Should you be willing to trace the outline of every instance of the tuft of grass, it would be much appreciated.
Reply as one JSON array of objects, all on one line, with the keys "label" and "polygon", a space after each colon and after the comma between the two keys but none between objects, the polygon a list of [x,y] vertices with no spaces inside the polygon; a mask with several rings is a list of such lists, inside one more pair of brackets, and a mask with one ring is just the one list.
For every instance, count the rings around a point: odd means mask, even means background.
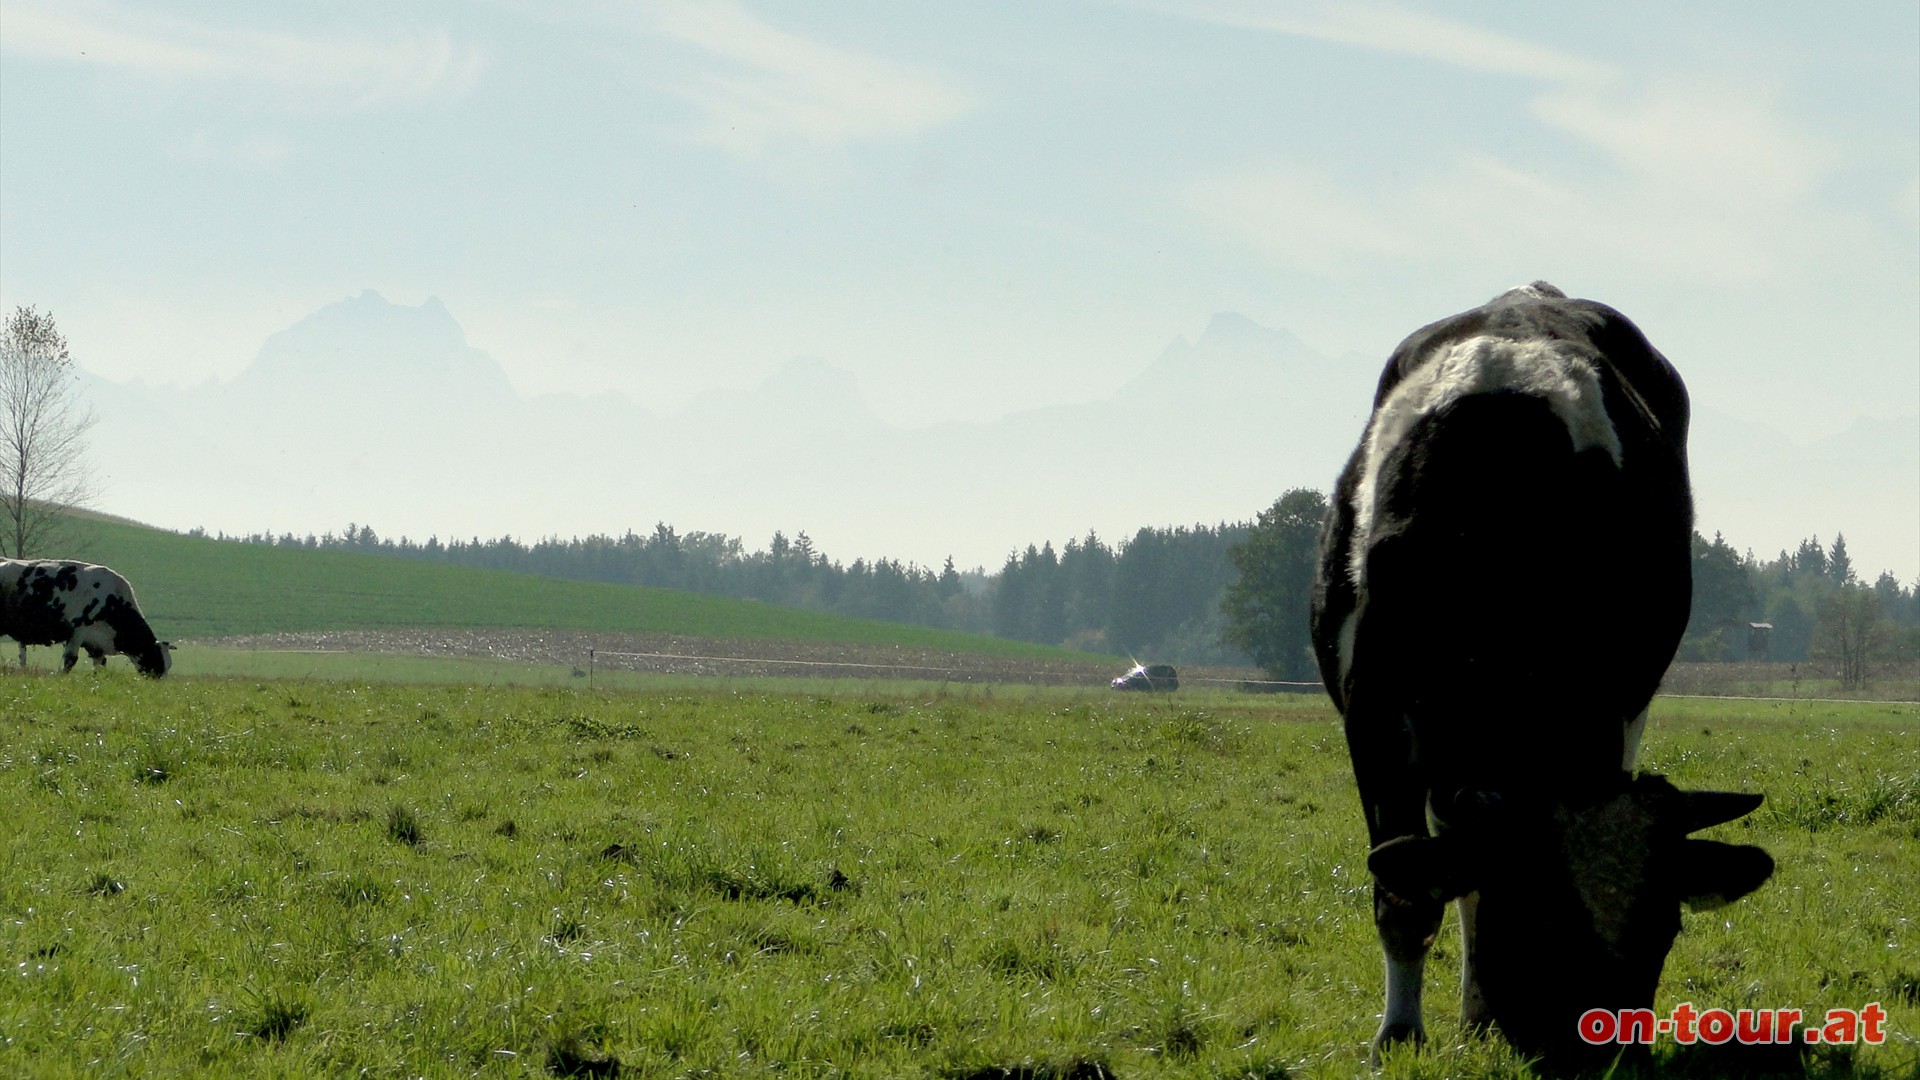
[{"label": "tuft of grass", "polygon": [[336,902],[349,909],[384,904],[389,892],[388,886],[377,880],[361,874],[353,874],[333,882],[328,891]]},{"label": "tuft of grass", "polygon": [[577,739],[589,741],[608,740],[632,740],[646,737],[644,729],[634,724],[609,724],[586,715],[573,715],[560,718],[559,725]]},{"label": "tuft of grass", "polygon": [[1071,974],[1075,966],[1074,960],[1068,955],[1055,935],[1041,934],[1004,939],[991,946],[983,955],[982,962],[988,970],[1010,978],[1028,978],[1044,980],[1058,980]]},{"label": "tuft of grass", "polygon": [[1857,783],[1842,781],[1817,784],[1797,784],[1778,794],[1770,794],[1762,812],[1773,821],[1810,832],[1820,831],[1838,826],[1869,826],[1883,821],[1920,826],[1920,774],[1902,775],[1876,774]]},{"label": "tuft of grass", "polygon": [[554,1076],[570,1078],[610,1078],[619,1076],[622,1068],[620,1060],[613,1056],[598,1056],[584,1048],[577,1037],[569,1037],[555,1042],[549,1049],[545,1061],[547,1071]]},{"label": "tuft of grass", "polygon": [[797,904],[815,904],[821,900],[820,890],[810,883],[791,881],[768,877],[750,867],[744,871],[715,868],[704,869],[698,873],[699,880],[712,892],[727,900],[779,900]]},{"label": "tuft of grass", "polygon": [[1164,739],[1174,744],[1219,753],[1231,752],[1244,746],[1241,735],[1229,724],[1203,710],[1179,709],[1162,722],[1160,732]]},{"label": "tuft of grass", "polygon": [[425,840],[417,815],[411,808],[397,804],[389,808],[386,820],[385,835],[391,840],[412,847],[419,847]]},{"label": "tuft of grass", "polygon": [[263,993],[249,989],[246,993],[247,1003],[245,1010],[238,1018],[237,1030],[240,1034],[276,1043],[283,1042],[309,1019],[311,1008],[305,998],[279,990]]},{"label": "tuft of grass", "polygon": [[127,886],[124,882],[103,872],[93,874],[84,889],[86,894],[98,897],[116,896],[126,891]]}]

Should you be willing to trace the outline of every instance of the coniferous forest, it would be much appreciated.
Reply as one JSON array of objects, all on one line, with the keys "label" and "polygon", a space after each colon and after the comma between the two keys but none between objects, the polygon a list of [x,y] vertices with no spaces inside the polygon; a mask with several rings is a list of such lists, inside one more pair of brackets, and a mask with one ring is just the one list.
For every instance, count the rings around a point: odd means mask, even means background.
[{"label": "coniferous forest", "polygon": [[[1012,551],[997,570],[957,568],[950,557],[939,569],[883,557],[842,562],[817,549],[807,534],[776,532],[763,549],[749,550],[742,538],[657,524],[651,532],[523,542],[510,536],[445,541],[381,538],[371,526],[349,524],[340,534],[216,536],[221,540],[373,554],[581,580],[664,587],[1072,647],[1094,652],[1187,663],[1257,664],[1280,678],[1313,678],[1305,647],[1305,599],[1313,567],[1312,539],[1326,500],[1317,492],[1295,490],[1253,521],[1143,528],[1115,543],[1092,532],[1057,546],[1050,540]],[[1920,658],[1920,594],[1885,571],[1872,578],[1852,563],[1843,534],[1826,546],[1814,536],[1768,560],[1695,533],[1693,610],[1678,659],[1692,661],[1829,659],[1839,667]]]}]

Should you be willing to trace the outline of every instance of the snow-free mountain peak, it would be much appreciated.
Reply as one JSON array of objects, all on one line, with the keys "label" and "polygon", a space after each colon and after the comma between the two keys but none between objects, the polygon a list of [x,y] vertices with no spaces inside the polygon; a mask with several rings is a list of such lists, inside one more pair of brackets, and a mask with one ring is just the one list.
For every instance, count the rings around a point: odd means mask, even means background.
[{"label": "snow-free mountain peak", "polygon": [[394,303],[370,289],[322,308],[269,338],[253,361],[234,381],[234,387],[263,393],[303,384],[350,389],[364,394],[448,392],[492,396],[513,393],[504,372],[489,355],[468,345],[463,329],[437,297],[430,297],[417,306]]},{"label": "snow-free mountain peak", "polygon": [[1359,365],[1329,359],[1286,330],[1265,326],[1240,313],[1223,312],[1213,315],[1202,335],[1190,342],[1184,336],[1173,341],[1152,364],[1118,388],[1116,397],[1125,400],[1157,399],[1170,404],[1182,398],[1216,400],[1235,413],[1252,417],[1286,399],[1290,411],[1299,410],[1311,415],[1330,410],[1336,415],[1364,412],[1372,381],[1377,375],[1377,361]]}]

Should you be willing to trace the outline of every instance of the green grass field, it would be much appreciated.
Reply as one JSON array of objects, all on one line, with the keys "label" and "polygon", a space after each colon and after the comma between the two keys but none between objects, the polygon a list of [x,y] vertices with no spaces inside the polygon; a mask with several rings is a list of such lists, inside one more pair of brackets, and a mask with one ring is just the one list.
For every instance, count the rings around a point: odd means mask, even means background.
[{"label": "green grass field", "polygon": [[1008,640],[899,623],[875,621],[674,590],[580,582],[367,555],[251,545],[191,537],[106,518],[71,518],[75,556],[114,567],[131,580],[144,613],[162,638],[193,639],[268,632],[439,627],[563,629],[637,634],[664,633],[714,639],[773,639],[878,644],[1005,657],[1089,659],[1085,654]]},{"label": "green grass field", "polygon": [[[112,667],[103,675],[0,677],[0,798],[16,820],[0,849],[0,952],[13,967],[0,1002],[0,1076],[606,1076],[621,1076],[1311,1077],[1360,1075],[1380,1002],[1380,959],[1369,918],[1364,838],[1337,721],[1322,699],[1193,694],[1154,698],[1053,691],[821,683],[809,692],[709,684],[625,692],[198,676],[149,682]],[[1686,785],[1764,790],[1769,803],[1719,835],[1769,847],[1781,869],[1756,895],[1722,911],[1687,916],[1658,1003],[1819,1009],[1881,1001],[1892,1015],[1889,1044],[1814,1057],[1812,1074],[1913,1076],[1920,1054],[1920,946],[1913,920],[1920,883],[1920,708],[1904,705],[1659,701],[1644,761]],[[1448,926],[1429,972],[1430,1047],[1390,1058],[1384,1076],[1530,1075],[1499,1042],[1462,1038],[1455,1023],[1457,940]],[[1663,1062],[1704,1077],[1725,1064],[1660,1047]]]}]

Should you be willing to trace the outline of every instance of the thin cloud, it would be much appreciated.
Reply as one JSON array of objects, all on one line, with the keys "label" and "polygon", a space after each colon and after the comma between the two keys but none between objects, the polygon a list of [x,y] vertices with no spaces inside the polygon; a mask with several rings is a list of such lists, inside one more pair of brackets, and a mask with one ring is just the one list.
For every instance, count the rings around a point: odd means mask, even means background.
[{"label": "thin cloud", "polygon": [[1198,177],[1182,191],[1188,209],[1284,262],[1304,269],[1337,272],[1380,258],[1522,260],[1532,251],[1573,248],[1659,271],[1735,285],[1791,272],[1792,264],[1835,256],[1871,230],[1820,205],[1820,187],[1844,162],[1838,147],[1788,122],[1774,95],[1763,86],[1692,79],[1648,79],[1519,39],[1382,4],[1302,4],[1275,10],[1227,0],[1143,0],[1152,9],[1186,18],[1438,61],[1463,69],[1523,78],[1538,85],[1525,105],[1539,125],[1594,151],[1602,167],[1547,173],[1469,149],[1411,175],[1354,179],[1311,173],[1283,164],[1255,164]]},{"label": "thin cloud", "polygon": [[1382,260],[1456,264],[1524,265],[1544,252],[1576,252],[1597,264],[1636,266],[1668,277],[1736,286],[1791,275],[1801,266],[1845,262],[1846,253],[1885,245],[1868,221],[1823,206],[1816,194],[1832,167],[1829,149],[1814,136],[1796,133],[1748,96],[1715,109],[1713,90],[1672,84],[1625,103],[1557,99],[1535,109],[1544,121],[1606,152],[1610,168],[1553,172],[1520,166],[1493,155],[1464,151],[1421,173],[1353,180],[1277,163],[1255,164],[1198,177],[1181,194],[1189,211],[1280,263],[1312,272],[1346,274]]},{"label": "thin cloud", "polygon": [[1393,5],[1351,0],[1319,0],[1279,5],[1233,0],[1135,0],[1134,6],[1211,24],[1289,35],[1430,60],[1463,69],[1561,83],[1596,83],[1614,78],[1616,71],[1607,65],[1516,38]]},{"label": "thin cloud", "polygon": [[12,55],[85,65],[132,77],[168,82],[239,86],[263,92],[280,105],[346,111],[447,102],[464,96],[477,82],[486,62],[479,49],[458,43],[442,31],[412,31],[381,38],[319,39],[272,31],[237,29],[160,16],[124,6],[98,3],[48,3],[43,0],[11,0],[0,12],[0,49]]},{"label": "thin cloud", "polygon": [[1624,171],[1647,182],[1710,197],[1724,207],[1773,211],[1810,196],[1820,181],[1832,172],[1839,157],[1823,139],[1809,132],[1791,129],[1781,118],[1775,95],[1762,88],[1660,80],[1640,94],[1598,94],[1551,92],[1536,99],[1529,107],[1540,120],[1601,150]]},{"label": "thin cloud", "polygon": [[971,107],[971,96],[943,76],[881,58],[817,42],[780,29],[727,0],[704,3],[678,0],[655,7],[655,26],[661,33],[700,50],[703,69],[674,90],[701,111],[697,137],[742,157],[756,156],[771,146],[794,142],[832,148],[851,142],[909,137],[952,121]]}]

